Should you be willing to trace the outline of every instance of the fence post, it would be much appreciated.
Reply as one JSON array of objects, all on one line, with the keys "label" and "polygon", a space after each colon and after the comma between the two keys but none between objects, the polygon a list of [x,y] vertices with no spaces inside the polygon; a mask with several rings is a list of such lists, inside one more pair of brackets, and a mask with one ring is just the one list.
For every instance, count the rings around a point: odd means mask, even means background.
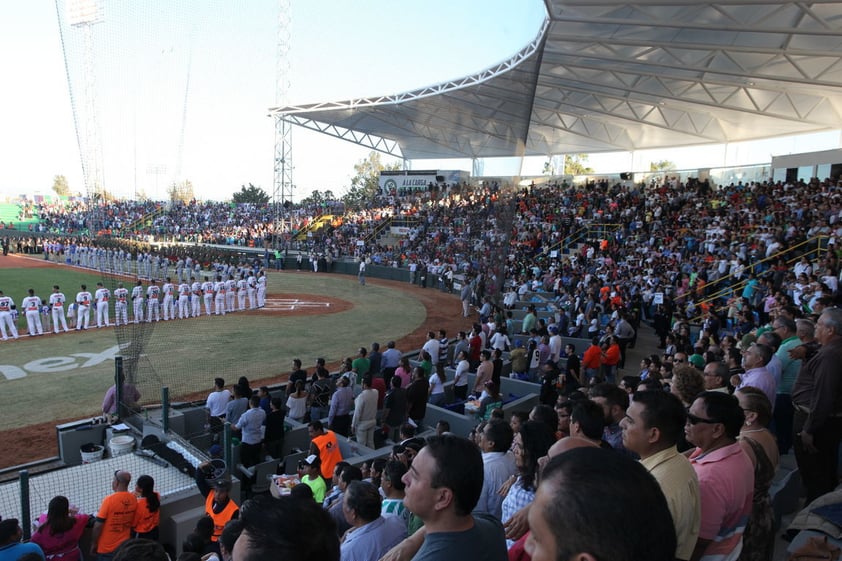
[{"label": "fence post", "polygon": [[23,531],[23,537],[24,541],[28,541],[31,536],[31,519],[29,485],[29,474],[27,470],[21,470],[19,473],[21,517],[20,521],[20,525]]},{"label": "fence post", "polygon": [[169,396],[169,391],[168,386],[164,386],[161,388],[162,410],[162,429],[165,435],[169,432],[169,411],[170,407]]},{"label": "fence post", "polygon": [[118,418],[122,419],[126,417],[127,413],[123,398],[123,383],[124,379],[123,362],[123,356],[115,356],[115,373],[114,377],[116,394],[115,392],[115,397],[117,405],[117,414]]},{"label": "fence post", "polygon": [[226,421],[223,430],[223,451],[227,474],[232,473],[231,464],[233,454],[232,445],[232,438],[231,423]]}]

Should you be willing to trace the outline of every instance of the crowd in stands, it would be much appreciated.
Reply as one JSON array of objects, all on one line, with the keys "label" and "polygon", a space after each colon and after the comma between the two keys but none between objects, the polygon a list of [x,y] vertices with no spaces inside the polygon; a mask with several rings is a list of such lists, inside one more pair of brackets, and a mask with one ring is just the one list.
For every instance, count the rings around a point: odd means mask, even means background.
[{"label": "crowd in stands", "polygon": [[[237,388],[225,404],[225,418],[246,433],[239,417],[251,409],[266,408],[266,417],[287,407],[310,426],[313,449],[302,466],[303,500],[343,497],[311,515],[328,534],[342,521],[350,532],[322,541],[324,558],[376,559],[384,550],[357,555],[354,545],[378,540],[360,539],[384,515],[406,519],[405,539],[396,548],[414,559],[448,559],[469,555],[484,559],[567,558],[586,551],[596,558],[621,558],[617,548],[645,548],[628,558],[698,559],[715,558],[770,559],[773,538],[768,489],[780,455],[794,449],[810,501],[834,488],[842,428],[842,387],[834,370],[842,358],[842,313],[837,310],[839,269],[836,252],[842,192],[834,181],[741,184],[718,187],[669,179],[648,185],[531,186],[510,195],[491,184],[466,192],[422,194],[378,202],[310,242],[309,251],[349,255],[391,266],[435,267],[466,273],[467,302],[481,308],[479,321],[457,337],[451,365],[459,368],[463,358],[479,380],[473,389],[480,401],[496,393],[492,350],[510,353],[513,374],[530,370],[537,355],[541,404],[506,423],[497,407],[491,407],[469,439],[444,433],[422,440],[413,434],[443,377],[442,339],[433,334],[414,369],[374,347],[359,349],[333,387],[317,365],[312,379],[298,362],[290,376],[289,394],[280,404]],[[383,470],[363,477],[336,475],[337,459],[318,443],[335,432],[367,442],[378,433],[398,442]],[[527,354],[518,358],[519,344],[491,343],[494,333],[515,336],[502,292],[525,298],[544,291],[556,307],[551,321],[523,320]],[[391,248],[360,242],[385,216],[414,219],[410,235]],[[244,539],[238,540],[232,558],[251,559],[280,546],[270,534],[255,538],[259,523],[243,517]],[[651,321],[661,341],[636,368],[622,362],[644,320]],[[613,225],[608,236],[587,235],[583,244],[567,255],[560,244],[570,235],[594,225]],[[561,348],[564,336],[591,339],[591,349]],[[294,496],[265,506],[282,518]],[[379,472],[380,513],[368,504]],[[731,290],[709,303],[704,297],[723,285]],[[654,542],[621,539],[622,535],[655,536]],[[247,443],[271,454],[270,442]],[[401,484],[405,509],[395,508]],[[241,223],[253,236],[267,231]],[[339,503],[342,519],[329,516]],[[398,530],[381,544],[397,542]],[[225,238],[227,225],[213,230]]]}]

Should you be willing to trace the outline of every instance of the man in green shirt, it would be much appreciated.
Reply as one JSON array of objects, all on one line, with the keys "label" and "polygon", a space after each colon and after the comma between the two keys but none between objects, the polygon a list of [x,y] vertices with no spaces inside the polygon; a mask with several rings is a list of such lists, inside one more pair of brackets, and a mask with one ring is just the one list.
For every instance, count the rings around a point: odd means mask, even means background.
[{"label": "man in green shirt", "polygon": [[363,377],[370,371],[370,361],[367,357],[367,349],[364,347],[360,347],[357,358],[352,361],[352,370],[355,374],[356,381],[354,382],[358,385],[361,384]]},{"label": "man in green shirt", "polygon": [[801,345],[803,341],[798,337],[796,322],[788,317],[780,315],[772,321],[772,330],[782,338],[781,344],[775,354],[780,360],[782,367],[781,378],[777,386],[776,399],[774,406],[774,425],[780,453],[785,455],[792,445],[793,409],[791,395],[792,386],[800,370],[802,363],[801,359],[795,360],[790,357],[790,350]]}]

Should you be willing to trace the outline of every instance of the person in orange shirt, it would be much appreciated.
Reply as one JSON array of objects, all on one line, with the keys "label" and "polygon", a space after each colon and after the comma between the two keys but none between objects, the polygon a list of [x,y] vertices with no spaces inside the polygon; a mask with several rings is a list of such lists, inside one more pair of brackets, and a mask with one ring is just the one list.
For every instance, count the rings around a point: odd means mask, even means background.
[{"label": "person in orange shirt", "polygon": [[143,475],[138,478],[136,485],[135,493],[138,498],[138,505],[132,526],[134,538],[145,538],[157,541],[159,536],[160,508],[160,497],[158,493],[154,491],[154,479],[148,475]]},{"label": "person in orange shirt", "polygon": [[137,500],[133,493],[128,491],[128,486],[131,480],[131,473],[119,470],[114,473],[112,484],[113,493],[104,499],[96,516],[95,522],[91,535],[91,554],[99,559],[109,559],[120,544],[129,539],[135,513],[137,509]]},{"label": "person in orange shirt", "polygon": [[584,352],[581,364],[585,377],[584,381],[586,385],[590,385],[592,380],[599,375],[602,362],[602,350],[599,344],[599,337],[593,337],[591,346]]},{"label": "person in orange shirt", "polygon": [[207,480],[208,474],[213,471],[210,462],[205,462],[197,466],[195,480],[199,491],[205,498],[205,514],[213,519],[214,524],[212,542],[217,542],[226,523],[231,520],[239,518],[239,507],[230,495],[232,484],[230,480],[224,478],[212,481]]},{"label": "person in orange shirt", "polygon": [[621,358],[621,352],[619,344],[616,337],[612,336],[608,340],[602,355],[603,374],[605,382],[616,383],[617,366]]}]

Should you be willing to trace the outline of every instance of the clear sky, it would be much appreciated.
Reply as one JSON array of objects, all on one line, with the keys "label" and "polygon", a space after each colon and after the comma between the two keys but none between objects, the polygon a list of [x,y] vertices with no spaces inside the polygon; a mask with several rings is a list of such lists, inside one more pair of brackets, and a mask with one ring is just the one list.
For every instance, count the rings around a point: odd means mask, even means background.
[{"label": "clear sky", "polygon": [[[272,192],[274,129],[266,109],[275,105],[278,2],[271,0],[142,0],[134,1],[100,0],[104,22],[93,26],[93,53],[105,187],[116,195],[131,195],[137,190],[162,199],[169,181],[190,179],[199,198],[224,200],[249,181]],[[545,13],[541,0],[427,0],[420,2],[373,0],[292,0],[289,102],[302,103],[401,92],[475,72],[509,57],[536,35]],[[73,191],[85,190],[54,0],[0,4],[0,65],[4,77],[0,95],[0,197],[50,192],[54,175],[65,174]],[[681,152],[592,155],[589,164],[600,172],[611,172],[646,169],[650,160],[671,159],[681,168],[769,162],[770,155],[838,147],[839,131],[806,139],[702,148]],[[296,200],[317,189],[342,194],[349,185],[354,163],[367,156],[369,150],[294,127],[292,144]],[[68,64],[77,94],[77,117],[84,121],[84,105],[81,101],[84,55],[81,31],[68,29],[65,38],[69,51]],[[415,168],[470,169],[470,161],[415,161]],[[486,161],[486,174],[515,174],[510,163]],[[525,161],[523,173],[540,174],[543,158]],[[64,13],[67,0],[59,0],[59,10]]]}]

